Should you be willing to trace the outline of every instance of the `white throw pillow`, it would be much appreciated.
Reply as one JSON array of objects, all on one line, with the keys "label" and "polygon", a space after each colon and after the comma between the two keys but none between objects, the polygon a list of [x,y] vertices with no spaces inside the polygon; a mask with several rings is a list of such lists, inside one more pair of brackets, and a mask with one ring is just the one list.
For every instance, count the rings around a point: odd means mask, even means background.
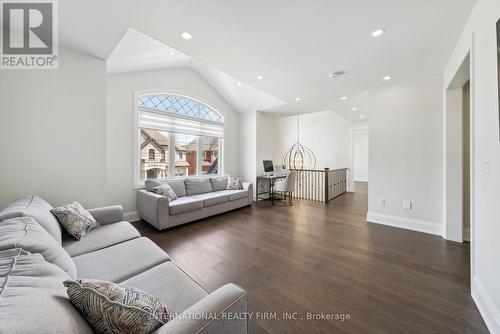
[{"label": "white throw pillow", "polygon": [[169,202],[170,202],[178,198],[176,194],[173,190],[168,183],[164,183],[160,185],[153,188],[153,190],[154,192],[163,196],[167,198]]},{"label": "white throw pillow", "polygon": [[242,181],[241,178],[239,178],[228,176],[228,183],[226,189],[227,190],[239,190],[243,189],[242,185]]}]

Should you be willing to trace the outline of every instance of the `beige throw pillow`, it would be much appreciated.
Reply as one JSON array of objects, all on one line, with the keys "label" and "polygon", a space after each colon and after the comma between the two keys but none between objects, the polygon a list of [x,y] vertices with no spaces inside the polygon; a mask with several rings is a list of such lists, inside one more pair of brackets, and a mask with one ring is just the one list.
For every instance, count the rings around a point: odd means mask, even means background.
[{"label": "beige throw pillow", "polygon": [[171,319],[171,312],[163,305],[159,299],[150,294],[133,288],[121,286],[115,283],[88,279],[74,281],[68,280],[63,283],[67,288],[67,292],[71,302],[79,311],[91,326],[96,333],[113,333],[148,334],[153,332]]},{"label": "beige throw pillow", "polygon": [[238,178],[229,176],[228,179],[228,183],[226,189],[229,190],[239,190],[243,189],[242,185],[242,181],[241,178]]},{"label": "beige throw pillow", "polygon": [[80,240],[92,229],[100,225],[92,216],[89,212],[85,210],[81,204],[75,201],[73,203],[60,207],[54,208],[50,210],[57,218],[69,234],[78,240]]},{"label": "beige throw pillow", "polygon": [[153,189],[154,192],[167,198],[169,202],[170,202],[178,198],[177,195],[168,183],[162,183],[161,185],[157,186],[156,185]]}]

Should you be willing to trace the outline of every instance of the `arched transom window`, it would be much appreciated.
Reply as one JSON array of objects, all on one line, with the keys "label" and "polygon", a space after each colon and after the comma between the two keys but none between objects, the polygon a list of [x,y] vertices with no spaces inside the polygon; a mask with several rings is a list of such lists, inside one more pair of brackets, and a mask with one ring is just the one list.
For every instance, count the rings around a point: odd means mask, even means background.
[{"label": "arched transom window", "polygon": [[153,95],[146,95],[139,98],[139,107],[165,112],[172,113],[180,115],[218,123],[223,123],[222,117],[220,114],[205,104],[185,96],[175,95],[160,95],[157,94]]},{"label": "arched transom window", "polygon": [[222,115],[206,104],[190,97],[172,94],[148,94],[139,96],[136,102],[138,116],[137,133],[138,155],[136,167],[136,183],[139,187],[145,179],[178,176],[188,176],[206,174],[218,174],[222,173],[223,119]]}]

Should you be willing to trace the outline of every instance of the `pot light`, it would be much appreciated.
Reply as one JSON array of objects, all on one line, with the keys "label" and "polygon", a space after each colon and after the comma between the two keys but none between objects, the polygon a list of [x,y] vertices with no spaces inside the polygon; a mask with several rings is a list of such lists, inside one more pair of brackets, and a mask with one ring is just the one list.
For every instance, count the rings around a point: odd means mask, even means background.
[{"label": "pot light", "polygon": [[296,97],[295,100],[296,101],[298,102],[302,99],[300,97]]},{"label": "pot light", "polygon": [[353,107],[352,110],[352,111],[356,111],[359,109],[357,107]]},{"label": "pot light", "polygon": [[186,31],[182,31],[184,32],[181,32],[181,37],[186,40],[191,40],[193,37],[194,36],[190,33]]},{"label": "pot light", "polygon": [[348,97],[344,96],[340,98],[342,101],[346,101],[348,99],[346,98]]},{"label": "pot light", "polygon": [[238,82],[236,84],[238,87],[242,87],[244,85],[240,82]]},{"label": "pot light", "polygon": [[170,53],[169,51],[169,56],[174,56],[175,54],[174,50],[173,52],[172,50]]},{"label": "pot light", "polygon": [[376,38],[377,37],[379,37],[384,34],[385,30],[386,29],[376,29],[378,30],[374,30],[371,35]]},{"label": "pot light", "polygon": [[364,119],[366,117],[363,115],[358,116],[361,118],[359,119]]},{"label": "pot light", "polygon": [[392,77],[389,75],[385,76],[384,75],[383,80],[386,81],[391,80]]},{"label": "pot light", "polygon": [[264,77],[264,75],[259,75],[256,77],[258,80],[262,80]]}]

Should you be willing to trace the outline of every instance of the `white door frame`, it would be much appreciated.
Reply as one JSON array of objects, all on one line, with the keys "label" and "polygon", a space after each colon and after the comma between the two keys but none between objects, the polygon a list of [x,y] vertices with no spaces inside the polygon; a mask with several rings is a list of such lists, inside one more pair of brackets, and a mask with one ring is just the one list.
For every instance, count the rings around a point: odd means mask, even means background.
[{"label": "white door frame", "polygon": [[[450,224],[457,224],[459,223],[448,218],[447,211],[453,208],[454,203],[450,202],[451,194],[447,194],[447,182],[451,176],[451,167],[447,162],[447,154],[448,150],[452,149],[451,144],[448,140],[448,130],[446,125],[447,117],[447,93],[459,87],[453,85],[465,62],[468,61],[470,66],[468,79],[470,80],[470,116],[469,121],[470,139],[469,143],[470,149],[470,172],[469,176],[470,190],[470,267],[471,285],[475,274],[476,253],[475,246],[475,181],[474,177],[475,171],[475,133],[474,129],[475,119],[475,93],[476,89],[474,63],[475,63],[474,42],[474,34],[471,34],[468,43],[461,52],[462,55],[454,66],[453,74],[449,77],[444,79],[444,85],[443,98],[444,102],[443,115],[443,127],[444,131],[443,138],[443,189],[444,201],[443,220],[444,224],[443,229],[443,238],[453,241],[463,242],[463,236],[458,236],[456,232],[451,235],[450,231],[462,230],[462,226],[455,228],[451,228]],[[460,219],[460,224],[462,224],[462,219]]]},{"label": "white door frame", "polygon": [[[350,191],[354,191],[354,136],[355,132],[365,132],[365,130],[368,134],[368,139],[369,137],[369,127],[367,126],[362,126],[360,127],[351,128],[350,131],[350,139],[351,143],[350,147],[351,163],[351,171],[349,179],[349,185]],[[368,170],[369,172],[369,167]],[[369,175],[368,178],[369,180]]]}]

